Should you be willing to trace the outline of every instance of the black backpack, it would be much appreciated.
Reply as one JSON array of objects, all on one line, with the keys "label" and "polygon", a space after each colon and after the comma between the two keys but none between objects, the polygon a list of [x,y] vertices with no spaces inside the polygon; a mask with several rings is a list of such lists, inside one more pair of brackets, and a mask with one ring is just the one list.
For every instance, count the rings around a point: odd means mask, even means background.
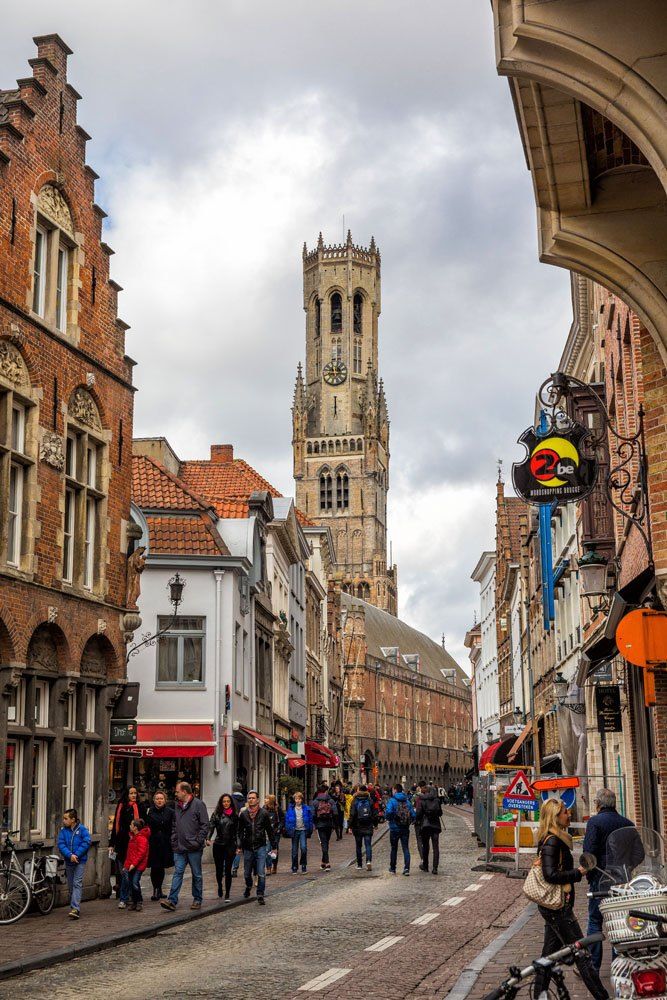
[{"label": "black backpack", "polygon": [[397,807],[394,815],[396,823],[400,826],[409,826],[411,822],[411,813],[407,802],[402,800],[397,802]]},{"label": "black backpack", "polygon": [[372,808],[370,798],[365,797],[361,797],[356,800],[356,818],[359,823],[368,823],[372,817]]}]

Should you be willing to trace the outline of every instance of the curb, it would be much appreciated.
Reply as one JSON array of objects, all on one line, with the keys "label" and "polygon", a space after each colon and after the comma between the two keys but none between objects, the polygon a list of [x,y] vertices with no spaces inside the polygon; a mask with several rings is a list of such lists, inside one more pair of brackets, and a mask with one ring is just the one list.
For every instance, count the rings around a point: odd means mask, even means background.
[{"label": "curb", "polygon": [[[63,948],[57,949],[29,958],[6,963],[0,966],[0,981],[8,980],[32,971],[50,967],[134,941],[157,936],[160,932],[197,920],[223,913],[245,905],[255,903],[255,898],[246,899],[242,898],[228,903],[216,902],[206,909],[185,912],[168,917],[158,924],[125,930]],[[316,876],[276,889],[271,895],[278,895],[301,888],[315,881],[323,876]],[[335,870],[345,870],[357,861],[353,860],[336,866]],[[372,841],[374,846],[389,832],[387,827]]]}]

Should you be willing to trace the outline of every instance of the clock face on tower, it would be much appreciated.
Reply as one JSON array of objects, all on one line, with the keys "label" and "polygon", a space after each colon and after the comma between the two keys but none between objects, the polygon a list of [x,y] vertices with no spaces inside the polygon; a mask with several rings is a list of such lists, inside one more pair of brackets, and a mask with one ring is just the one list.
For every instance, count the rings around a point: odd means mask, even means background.
[{"label": "clock face on tower", "polygon": [[344,383],[347,377],[347,367],[341,360],[332,360],[324,366],[323,375],[324,381],[329,385],[334,386],[338,386]]}]

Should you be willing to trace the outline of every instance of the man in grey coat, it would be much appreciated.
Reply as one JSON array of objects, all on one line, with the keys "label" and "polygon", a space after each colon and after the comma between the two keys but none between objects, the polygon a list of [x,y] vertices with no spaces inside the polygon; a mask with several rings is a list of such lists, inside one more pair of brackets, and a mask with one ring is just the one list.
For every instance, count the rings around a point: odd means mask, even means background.
[{"label": "man in grey coat", "polygon": [[176,802],[172,831],[171,842],[174,853],[174,872],[168,898],[161,901],[160,905],[167,910],[175,910],[182,885],[186,865],[190,866],[192,874],[192,889],[193,901],[190,908],[196,910],[201,908],[203,897],[202,856],[209,824],[208,812],[204,803],[193,795],[191,786],[185,782],[178,782],[175,790]]}]

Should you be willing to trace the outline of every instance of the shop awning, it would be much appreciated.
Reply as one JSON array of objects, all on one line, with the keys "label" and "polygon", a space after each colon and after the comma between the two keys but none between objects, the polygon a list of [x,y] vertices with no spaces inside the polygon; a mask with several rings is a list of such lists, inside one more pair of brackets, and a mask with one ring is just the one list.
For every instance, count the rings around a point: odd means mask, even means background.
[{"label": "shop awning", "polygon": [[250,728],[243,726],[239,726],[239,732],[241,732],[254,742],[256,746],[270,751],[286,758],[288,761],[297,760],[301,761],[302,759],[299,755],[292,752],[272,738]]},{"label": "shop awning", "polygon": [[135,745],[110,747],[111,756],[130,756],[152,758],[202,757],[213,756],[215,747],[212,725],[203,723],[137,723],[137,741]]},{"label": "shop awning", "polygon": [[531,719],[525,726],[522,732],[517,738],[510,749],[507,757],[508,763],[512,763],[518,754],[519,751],[525,741],[533,730],[533,720]]},{"label": "shop awning", "polygon": [[508,758],[508,754],[514,742],[511,736],[499,740],[485,748],[479,759],[478,769],[480,772],[485,770],[486,764],[493,763],[500,765],[507,763]]},{"label": "shop awning", "polygon": [[339,756],[326,746],[311,740],[306,740],[305,745],[305,763],[324,768],[337,768],[340,764],[340,760]]}]

